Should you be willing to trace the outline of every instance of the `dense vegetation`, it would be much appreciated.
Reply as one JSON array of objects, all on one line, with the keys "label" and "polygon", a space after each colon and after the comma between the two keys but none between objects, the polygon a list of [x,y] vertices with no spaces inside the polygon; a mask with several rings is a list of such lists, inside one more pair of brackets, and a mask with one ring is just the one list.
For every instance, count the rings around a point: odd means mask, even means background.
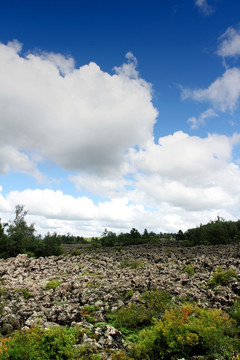
[{"label": "dense vegetation", "polygon": [[180,230],[176,236],[176,240],[179,240],[183,242],[183,245],[189,246],[204,245],[209,245],[226,244],[235,243],[240,241],[240,220],[235,222],[231,221],[226,221],[222,218],[218,217],[216,221],[211,221],[205,225],[200,225],[199,227],[193,228],[188,230],[184,233]]},{"label": "dense vegetation", "polygon": [[[194,356],[199,356],[203,359],[211,360],[215,359],[236,360],[240,358],[240,338],[240,308],[239,303],[235,303],[228,313],[218,309],[210,309],[202,308],[197,305],[187,303],[177,305],[172,302],[169,294],[156,290],[143,294],[139,304],[125,306],[110,315],[108,321],[125,334],[127,347],[120,351],[105,349],[105,356],[108,352],[108,358],[115,360],[162,360],[190,359]],[[89,338],[96,339],[94,328],[105,325],[107,323],[97,323],[90,329],[60,327],[44,330],[37,326],[26,330],[18,330],[6,337],[0,337],[0,360],[10,359],[15,360],[29,360],[33,359],[50,360],[69,360],[73,359],[86,360],[99,360],[103,358],[99,351],[84,343],[84,334],[87,334]]]}]

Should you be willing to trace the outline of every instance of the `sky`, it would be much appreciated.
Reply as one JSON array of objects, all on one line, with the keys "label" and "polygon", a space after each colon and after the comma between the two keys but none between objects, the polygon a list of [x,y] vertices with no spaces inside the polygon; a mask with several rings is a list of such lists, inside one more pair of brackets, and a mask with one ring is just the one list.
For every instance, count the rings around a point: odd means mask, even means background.
[{"label": "sky", "polygon": [[88,237],[101,235],[105,228],[116,233],[128,232],[134,227],[140,231],[169,232],[173,233],[200,225],[221,217],[227,220],[239,220],[240,205],[240,2],[233,0],[6,0],[0,0],[0,216],[3,222],[13,218],[15,205],[24,205],[28,213],[26,220],[35,224],[37,233],[71,234]]}]

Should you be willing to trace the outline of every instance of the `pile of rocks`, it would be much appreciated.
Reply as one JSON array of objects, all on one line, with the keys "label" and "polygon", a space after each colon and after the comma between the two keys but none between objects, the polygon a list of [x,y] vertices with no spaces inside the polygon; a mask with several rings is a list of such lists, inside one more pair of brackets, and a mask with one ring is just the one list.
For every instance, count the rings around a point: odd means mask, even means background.
[{"label": "pile of rocks", "polygon": [[[142,293],[147,290],[154,289],[167,290],[174,298],[198,303],[203,306],[226,309],[240,298],[240,245],[216,246],[201,246],[192,248],[170,247],[155,245],[134,246],[116,249],[112,248],[92,249],[83,248],[81,254],[76,256],[64,256],[40,258],[36,259],[30,258],[23,254],[6,260],[0,260],[0,327],[3,334],[18,328],[30,327],[37,324],[45,328],[52,326],[77,326],[90,329],[96,333],[93,340],[84,335],[83,341],[99,349],[106,347],[112,349],[122,349],[122,336],[119,331],[108,325],[103,324],[106,320],[106,314],[119,308],[130,302],[138,303]],[[208,283],[216,269],[221,266],[222,270],[233,269],[237,275],[225,286],[218,286],[211,288]],[[194,274],[190,274],[185,271],[188,264],[194,269]],[[50,283],[53,279],[59,281]]]}]

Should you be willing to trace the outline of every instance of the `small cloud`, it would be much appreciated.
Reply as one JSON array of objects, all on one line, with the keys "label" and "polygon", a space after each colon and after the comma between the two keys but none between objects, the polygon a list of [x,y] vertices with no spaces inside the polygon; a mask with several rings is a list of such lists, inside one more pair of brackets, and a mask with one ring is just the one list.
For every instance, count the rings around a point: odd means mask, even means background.
[{"label": "small cloud", "polygon": [[213,109],[209,108],[201,114],[198,118],[194,117],[189,118],[187,121],[187,123],[189,123],[191,127],[191,129],[198,129],[201,124],[202,126],[205,122],[205,119],[209,118],[218,117],[218,115]]},{"label": "small cloud", "polygon": [[236,57],[240,55],[240,29],[237,30],[232,27],[230,27],[219,37],[219,41],[220,43],[217,52],[218,55],[224,58],[227,57]]},{"label": "small cloud", "polygon": [[225,112],[229,111],[232,113],[237,107],[240,96],[240,69],[235,67],[226,70],[222,77],[217,78],[208,88],[204,89],[196,89],[192,90],[187,88],[180,87],[181,91],[181,96],[182,100],[191,99],[201,102],[208,102],[212,104],[218,111]]},{"label": "small cloud", "polygon": [[137,63],[137,58],[134,56],[132,52],[128,52],[125,56],[129,63],[131,62],[135,64],[137,67],[138,61]]},{"label": "small cloud", "polygon": [[195,4],[203,14],[203,15],[207,16],[211,15],[214,11],[214,8],[210,5],[209,5],[207,0],[195,0]]}]

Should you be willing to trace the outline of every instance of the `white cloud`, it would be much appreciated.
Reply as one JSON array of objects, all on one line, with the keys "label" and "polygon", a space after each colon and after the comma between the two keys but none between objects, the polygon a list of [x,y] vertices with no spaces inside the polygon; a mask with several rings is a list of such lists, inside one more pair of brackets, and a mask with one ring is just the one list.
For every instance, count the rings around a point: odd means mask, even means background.
[{"label": "white cloud", "polygon": [[220,77],[213,82],[207,89],[199,89],[191,90],[182,88],[182,99],[184,100],[190,98],[197,101],[202,102],[209,102],[217,109],[223,112],[230,111],[234,111],[237,107],[240,95],[240,69],[235,67],[230,69],[226,70],[222,77]]},{"label": "white cloud", "polygon": [[[240,134],[229,137],[222,135],[210,135],[204,139],[179,132],[160,138],[158,145],[153,142],[153,126],[156,120],[157,112],[152,103],[151,85],[139,77],[139,73],[136,69],[137,61],[131,52],[126,55],[127,63],[115,68],[115,74],[111,75],[104,72],[94,63],[75,69],[73,59],[64,57],[59,54],[47,53],[20,55],[22,47],[18,42],[14,41],[6,45],[0,44],[0,68],[5,70],[0,72],[0,111],[1,115],[0,150],[0,173],[5,174],[11,170],[34,176],[38,181],[42,181],[42,175],[38,169],[38,163],[47,160],[54,164],[67,170],[76,170],[76,174],[69,176],[68,180],[74,183],[79,190],[85,189],[94,194],[110,199],[96,203],[85,195],[75,198],[60,191],[34,189],[36,190],[13,191],[4,196],[0,193],[0,209],[5,215],[14,210],[15,204],[24,204],[29,211],[29,219],[37,224],[37,229],[43,233],[49,230],[87,236],[100,235],[106,226],[115,232],[128,231],[133,227],[141,229],[147,228],[154,231],[178,231],[183,225],[187,228],[220,216],[234,219],[239,215],[240,173],[239,167],[232,162],[232,148],[240,143]],[[206,89],[183,90],[182,96],[200,101],[208,101],[217,109],[223,111],[232,111],[236,108],[240,92],[240,69],[234,68],[229,70]],[[205,119],[218,116],[210,107],[197,118],[188,119],[191,125],[196,127],[204,123]]]},{"label": "white cloud", "polygon": [[239,29],[237,30],[232,27],[229,27],[226,31],[219,39],[220,43],[217,52],[218,55],[224,58],[227,57],[235,57],[240,55],[240,31]]},{"label": "white cloud", "polygon": [[13,217],[14,208],[16,204],[24,204],[29,213],[26,218],[28,223],[34,223],[38,233],[44,234],[49,231],[61,234],[69,233],[86,237],[99,236],[106,227],[110,230],[118,233],[123,232],[128,232],[133,226],[142,231],[146,228],[152,231],[159,232],[176,232],[180,229],[184,230],[200,223],[215,219],[217,215],[229,218],[230,214],[224,210],[220,212],[213,209],[205,209],[200,212],[196,211],[191,211],[163,202],[153,211],[140,205],[131,203],[127,197],[101,202],[97,205],[94,205],[91,199],[84,197],[75,198],[64,194],[60,191],[44,190],[34,189],[36,190],[14,191],[9,193],[5,198],[0,195],[0,209],[3,222],[7,221]]},{"label": "white cloud", "polygon": [[180,229],[185,230],[221,216],[227,219],[237,220],[239,216],[240,192],[240,168],[232,162],[232,153],[234,146],[240,145],[240,134],[235,134],[231,137],[220,135],[210,135],[206,138],[191,136],[180,131],[171,135],[160,138],[158,145],[150,141],[144,150],[131,149],[129,153],[129,162],[133,164],[132,169],[136,171],[126,180],[123,172],[122,176],[109,178],[86,174],[71,178],[77,186],[86,188],[97,195],[107,195],[110,200],[95,202],[87,196],[80,196],[76,198],[59,191],[34,189],[36,190],[12,191],[4,197],[0,195],[0,213],[6,220],[10,210],[14,211],[15,204],[24,204],[29,211],[29,222],[34,222],[39,233],[43,233],[56,231],[63,234],[68,232],[85,236],[96,236],[101,234],[106,227],[110,230],[118,233],[128,231],[133,227],[138,228],[141,232],[145,228],[158,232],[176,232]]},{"label": "white cloud", "polygon": [[24,204],[29,211],[29,222],[35,222],[41,233],[51,230],[66,234],[67,232],[79,234],[79,230],[84,236],[90,236],[99,235],[103,231],[104,227],[110,227],[116,231],[120,231],[122,227],[127,231],[136,223],[141,219],[143,220],[145,212],[143,206],[131,204],[127,197],[100,202],[96,206],[92,200],[84,196],[76,198],[65,194],[61,191],[55,191],[47,189],[43,190],[38,189],[32,190],[28,189],[23,191],[12,191],[4,198],[0,196],[0,211],[4,212],[14,211],[16,204]]},{"label": "white cloud", "polygon": [[131,185],[131,180],[125,180],[123,176],[115,175],[117,176],[108,176],[100,175],[102,176],[91,174],[81,173],[74,176],[69,176],[69,180],[73,182],[79,192],[85,189],[91,193],[95,195],[100,195],[103,197],[110,198],[122,196],[125,192],[125,186]]},{"label": "white cloud", "polygon": [[33,160],[29,158],[29,156],[25,153],[14,148],[14,147],[5,145],[7,146],[0,146],[0,176],[2,173],[2,175],[6,174],[11,170],[29,175],[35,177],[38,183],[44,182],[45,176],[37,169],[36,165]]},{"label": "white cloud", "polygon": [[187,121],[190,125],[192,129],[198,129],[200,125],[206,124],[205,123],[205,119],[216,117],[218,117],[218,115],[214,110],[210,108],[203,112],[199,117],[200,118],[192,117],[187,120]]},{"label": "white cloud", "polygon": [[195,4],[204,15],[207,16],[211,15],[214,11],[213,7],[210,5],[209,5],[207,0],[195,0]]},{"label": "white cloud", "polygon": [[61,54],[57,54],[52,52],[48,53],[46,52],[40,53],[40,58],[45,61],[49,61],[50,64],[54,64],[61,74],[64,76],[70,73],[74,70],[74,64],[75,66],[74,59],[70,57],[68,58],[65,57]]},{"label": "white cloud", "polygon": [[[129,147],[137,145],[142,147],[152,136],[153,126],[156,120],[157,112],[152,103],[151,85],[139,77],[136,67],[136,59],[131,53],[127,54],[128,63],[116,68],[116,74],[112,75],[104,72],[94,63],[75,69],[73,58],[64,58],[61,54],[45,53],[37,54],[29,53],[25,56],[20,56],[21,45],[15,41],[6,45],[0,44],[0,68],[4,70],[0,72],[0,106],[1,120],[0,147],[3,152],[5,147],[9,146],[19,153],[24,153],[30,156],[32,152],[39,155],[44,159],[49,159],[56,164],[68,170],[80,170],[91,171],[99,174],[117,170],[124,162]],[[4,165],[0,170],[5,171],[14,165],[1,160]]]},{"label": "white cloud", "polygon": [[141,203],[154,208],[160,208],[164,202],[174,208],[176,207],[186,211],[190,211],[224,210],[229,209],[229,212],[236,215],[236,208],[238,208],[240,188],[240,170],[238,166],[232,163],[232,150],[234,146],[240,143],[240,135],[236,135],[229,137],[222,135],[210,135],[204,139],[195,136],[193,137],[180,131],[173,134],[159,139],[159,144],[149,144],[148,148],[144,151],[132,151],[131,156],[131,161],[134,162],[139,172],[136,176],[135,190],[128,193],[129,199],[135,203]]}]

